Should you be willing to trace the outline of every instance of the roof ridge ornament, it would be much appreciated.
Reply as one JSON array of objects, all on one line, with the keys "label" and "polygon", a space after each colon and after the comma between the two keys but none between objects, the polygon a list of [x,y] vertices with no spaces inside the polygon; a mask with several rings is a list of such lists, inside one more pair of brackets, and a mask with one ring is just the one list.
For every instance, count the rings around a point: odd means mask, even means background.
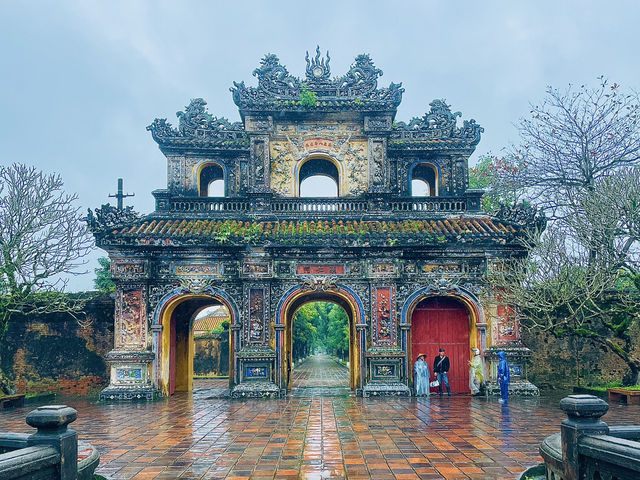
[{"label": "roof ridge ornament", "polygon": [[[243,118],[245,114],[291,111],[342,111],[346,109],[366,112],[371,111],[378,113],[385,112],[394,114],[402,99],[403,88],[401,83],[391,83],[388,88],[378,88],[378,77],[382,75],[382,70],[376,67],[368,54],[361,54],[356,57],[348,72],[343,76],[330,79],[330,58],[328,50],[326,57],[322,59],[318,45],[314,58],[309,58],[309,52],[306,53],[306,78],[302,80],[289,74],[288,70],[282,65],[276,55],[268,54],[261,60],[261,66],[252,72],[258,79],[258,87],[247,87],[244,82],[233,82],[234,86],[230,90]],[[303,82],[308,90],[316,94],[317,101],[311,105],[301,102]]]},{"label": "roof ridge ornament", "polygon": [[300,82],[297,78],[292,76],[284,66],[280,64],[279,58],[273,54],[266,54],[261,61],[261,65],[253,71],[253,75],[258,77],[258,88],[276,94],[283,94],[290,90],[298,90],[300,87]]},{"label": "roof ridge ornament", "polygon": [[154,140],[160,144],[171,143],[177,141],[194,140],[219,142],[225,145],[244,145],[247,141],[243,125],[240,121],[232,123],[224,117],[217,117],[210,114],[206,109],[207,102],[201,98],[196,98],[191,100],[184,110],[175,113],[179,120],[178,128],[174,128],[166,119],[155,119],[153,123],[146,128],[151,132]]},{"label": "roof ridge ornament", "polygon": [[434,99],[430,104],[431,110],[421,118],[415,117],[408,124],[402,121],[395,124],[391,139],[408,146],[406,142],[414,142],[440,140],[448,140],[475,146],[479,142],[484,129],[473,120],[464,120],[462,126],[458,128],[457,119],[462,116],[461,112],[452,112],[449,106],[444,99]]},{"label": "roof ridge ornament", "polygon": [[309,53],[307,50],[305,58],[307,66],[306,67],[306,77],[309,82],[327,82],[330,78],[330,65],[329,67],[330,57],[329,52],[327,49],[326,60],[321,57],[319,46],[319,44],[316,49],[316,55],[310,62],[309,57]]}]

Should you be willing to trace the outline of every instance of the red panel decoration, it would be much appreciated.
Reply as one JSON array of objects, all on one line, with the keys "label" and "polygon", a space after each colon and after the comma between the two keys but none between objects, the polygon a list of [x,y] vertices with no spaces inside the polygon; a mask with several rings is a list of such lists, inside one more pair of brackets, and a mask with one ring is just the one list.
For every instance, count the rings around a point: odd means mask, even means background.
[{"label": "red panel decoration", "polygon": [[[518,338],[518,328],[516,322],[514,313],[511,307],[505,305],[499,304],[497,310],[498,320],[494,324],[493,337],[495,340],[495,344],[502,344],[519,339]],[[498,296],[499,301],[502,299]]]},{"label": "red panel decoration", "polygon": [[253,288],[249,290],[249,323],[248,340],[252,343],[260,342],[264,341],[264,310],[265,308],[264,293],[263,289]]},{"label": "red panel decoration", "polygon": [[319,275],[326,274],[330,274],[343,275],[345,271],[344,265],[340,264],[323,265],[313,264],[298,264],[296,270],[298,274],[312,274],[310,275],[319,274]]},{"label": "red panel decoration", "polygon": [[119,291],[116,297],[116,314],[118,330],[116,340],[117,347],[144,348],[146,343],[145,332],[146,312],[144,296],[141,289],[136,288]]},{"label": "red panel decoration", "polygon": [[412,365],[419,353],[425,353],[433,380],[433,363],[440,347],[445,348],[445,354],[449,357],[451,366],[448,375],[452,393],[469,393],[469,371],[468,362],[470,358],[469,329],[469,314],[467,309],[464,305],[452,298],[444,297],[427,298],[419,303],[415,309],[411,319],[412,347]]},{"label": "red panel decoration", "polygon": [[396,342],[395,307],[393,300],[394,296],[393,291],[393,287],[383,287],[375,288],[373,292],[372,305],[372,309],[374,317],[373,322],[373,335],[374,345],[381,346],[386,346],[395,345]]}]

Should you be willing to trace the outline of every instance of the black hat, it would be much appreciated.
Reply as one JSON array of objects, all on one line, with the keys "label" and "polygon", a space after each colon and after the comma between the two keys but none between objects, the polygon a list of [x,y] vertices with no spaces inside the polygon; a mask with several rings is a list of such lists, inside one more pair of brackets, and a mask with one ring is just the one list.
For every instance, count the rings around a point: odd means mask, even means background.
[{"label": "black hat", "polygon": [[445,349],[443,348],[439,348],[439,352],[445,352]]}]

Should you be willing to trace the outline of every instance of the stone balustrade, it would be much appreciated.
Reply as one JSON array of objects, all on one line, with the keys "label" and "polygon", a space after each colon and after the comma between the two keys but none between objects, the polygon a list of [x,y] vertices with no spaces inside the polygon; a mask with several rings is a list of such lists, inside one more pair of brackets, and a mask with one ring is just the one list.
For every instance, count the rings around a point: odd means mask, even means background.
[{"label": "stone balustrade", "polygon": [[637,480],[640,476],[640,426],[610,427],[600,419],[608,410],[608,404],[600,398],[590,395],[571,395],[561,400],[561,407],[569,417],[561,423],[561,433],[545,438],[540,447],[540,453],[544,460],[547,480]]},{"label": "stone balustrade", "polygon": [[90,451],[79,464],[78,459],[78,444],[77,433],[66,426],[77,419],[77,410],[63,405],[41,406],[27,415],[25,422],[38,430],[35,434],[0,433],[0,480],[36,480],[43,479],[66,480],[81,480],[93,478],[93,473],[99,462],[99,456],[96,450],[88,444],[83,446],[83,452]]},{"label": "stone balustrade", "polygon": [[173,198],[169,197],[163,192],[162,196],[157,195],[156,210],[170,212],[185,212],[194,214],[216,212],[220,214],[231,213],[253,213],[267,215],[290,215],[294,216],[319,215],[351,214],[357,216],[362,214],[403,216],[407,215],[412,218],[423,215],[432,216],[441,213],[458,213],[477,210],[474,206],[470,206],[465,197],[450,197],[376,198],[365,199],[337,198],[276,198],[268,196],[253,199],[241,198],[195,198],[191,199],[187,197]]}]

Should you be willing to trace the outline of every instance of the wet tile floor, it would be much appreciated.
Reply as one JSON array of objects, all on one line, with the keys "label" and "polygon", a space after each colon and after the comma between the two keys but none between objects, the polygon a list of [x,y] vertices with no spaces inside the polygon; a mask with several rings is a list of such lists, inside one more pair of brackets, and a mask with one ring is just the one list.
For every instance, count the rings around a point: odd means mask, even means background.
[{"label": "wet tile floor", "polygon": [[[241,400],[217,399],[195,400],[191,394],[184,393],[152,403],[116,404],[97,404],[78,397],[61,398],[62,402],[78,409],[78,420],[72,425],[83,439],[98,447],[102,455],[98,473],[113,479],[297,479],[370,479],[515,479],[522,470],[539,462],[538,445],[545,436],[558,432],[564,415],[558,406],[559,397],[532,399],[512,398],[508,407],[501,406],[496,400],[464,396],[420,398],[363,399],[349,395],[344,386],[346,375],[344,368],[324,357],[296,368],[295,389],[307,389],[308,393],[279,400]],[[32,406],[0,412],[0,431],[33,432],[23,421]],[[613,425],[640,423],[640,406],[613,405],[604,420]],[[325,378],[314,389],[311,384],[318,375]],[[220,381],[209,381],[205,386],[221,388]]]}]

